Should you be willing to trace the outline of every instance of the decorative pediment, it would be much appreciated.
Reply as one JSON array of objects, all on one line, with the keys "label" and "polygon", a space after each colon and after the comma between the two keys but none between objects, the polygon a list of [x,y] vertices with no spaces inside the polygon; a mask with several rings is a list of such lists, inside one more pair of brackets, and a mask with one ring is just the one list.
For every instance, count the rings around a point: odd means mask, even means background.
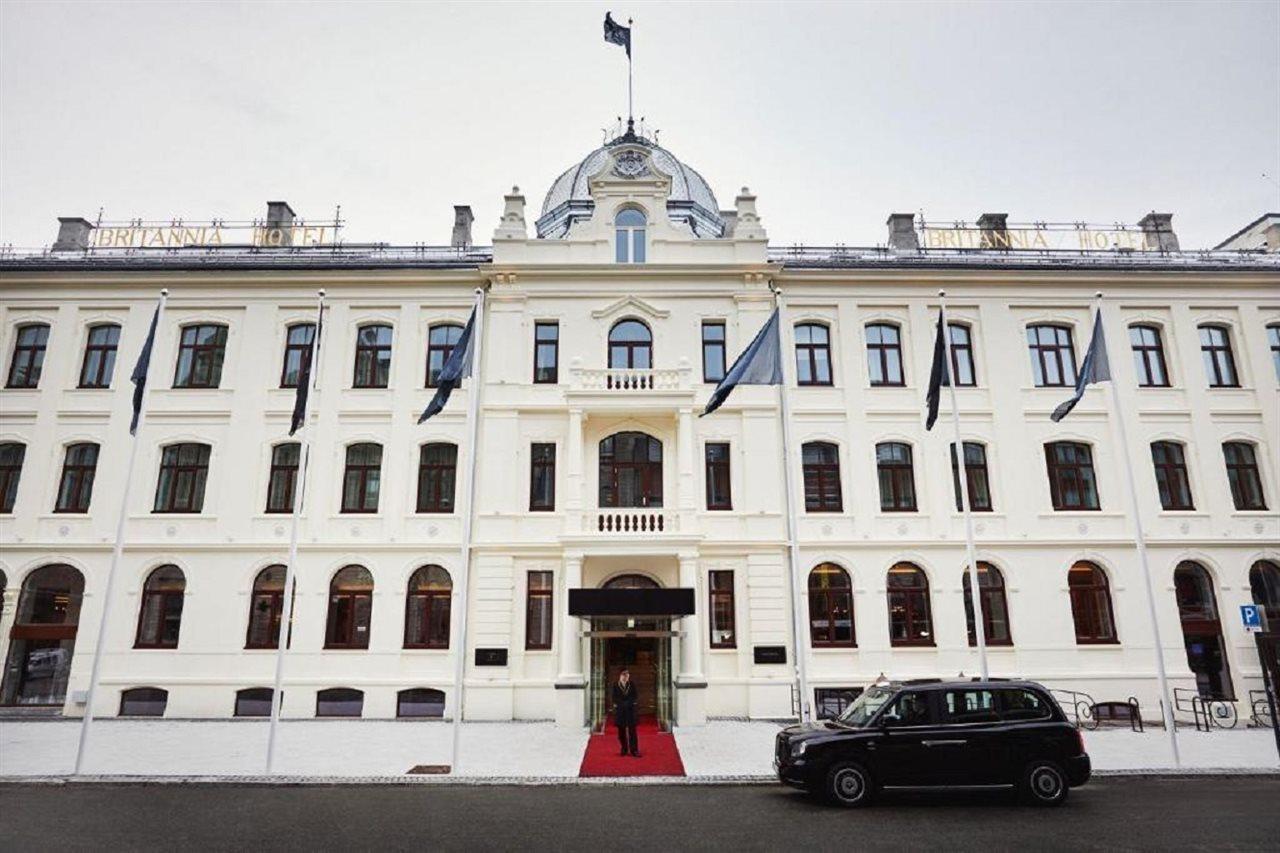
[{"label": "decorative pediment", "polygon": [[658,309],[647,302],[634,296],[627,296],[601,309],[592,312],[592,317],[598,320],[626,314],[640,314],[653,319],[665,319],[670,315],[670,311]]}]

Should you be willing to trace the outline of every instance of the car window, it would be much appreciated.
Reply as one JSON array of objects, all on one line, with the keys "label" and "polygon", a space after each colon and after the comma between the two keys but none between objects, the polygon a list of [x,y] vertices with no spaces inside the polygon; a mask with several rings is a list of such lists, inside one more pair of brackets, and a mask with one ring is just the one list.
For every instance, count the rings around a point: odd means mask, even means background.
[{"label": "car window", "polygon": [[994,722],[1001,720],[996,710],[994,692],[985,689],[946,690],[944,704],[945,722],[955,724]]},{"label": "car window", "polygon": [[880,719],[883,724],[889,727],[897,727],[927,725],[929,721],[929,716],[927,695],[921,692],[906,692],[901,694],[885,711]]},{"label": "car window", "polygon": [[1004,689],[999,691],[1001,706],[1001,716],[1007,720],[1024,720],[1047,719],[1052,715],[1047,701],[1035,692],[1023,689]]}]

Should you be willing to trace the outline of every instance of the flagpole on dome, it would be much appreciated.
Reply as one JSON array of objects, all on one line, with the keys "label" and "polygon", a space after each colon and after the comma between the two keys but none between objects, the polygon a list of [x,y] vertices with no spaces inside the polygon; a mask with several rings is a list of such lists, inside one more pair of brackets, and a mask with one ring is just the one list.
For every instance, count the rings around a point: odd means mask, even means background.
[{"label": "flagpole on dome", "polygon": [[632,48],[631,31],[633,24],[633,19],[628,19],[627,26],[622,26],[613,20],[610,12],[606,12],[603,27],[604,40],[609,43],[624,47],[628,61],[628,128],[634,122],[632,68]]},{"label": "flagpole on dome", "polygon": [[134,385],[133,410],[130,426],[131,443],[121,495],[115,541],[102,598],[102,605],[89,683],[74,767],[74,775],[82,774],[93,717],[95,699],[99,683],[113,596],[114,585],[122,555],[131,486],[139,442],[137,432],[144,418],[146,397],[148,393],[147,379],[156,332],[162,318],[167,300],[168,289],[162,289],[146,338],[131,376]]},{"label": "flagpole on dome", "polygon": [[[1153,637],[1155,661],[1161,699],[1161,710],[1175,766],[1181,767],[1180,754],[1164,658],[1164,651],[1158,621],[1158,610],[1154,592],[1142,523],[1131,454],[1117,384],[1110,372],[1105,333],[1101,315],[1103,292],[1097,291],[1095,307],[1095,328],[1096,344],[1101,347],[1102,361],[1106,375],[1094,380],[1091,376],[1087,381],[1109,380],[1113,422],[1124,465],[1128,495],[1134,527],[1135,544],[1142,573]],[[1096,355],[1092,352],[1095,342],[1091,342],[1089,357]]]},{"label": "flagpole on dome", "polygon": [[292,437],[299,429],[303,430],[299,443],[299,466],[292,503],[293,507],[288,558],[285,567],[284,587],[279,625],[277,626],[275,666],[266,754],[266,774],[274,774],[278,726],[282,709],[284,656],[291,637],[301,516],[303,512],[311,449],[309,416],[312,397],[318,396],[318,357],[322,330],[325,290],[321,288],[317,294],[317,313],[306,365],[299,365],[294,408],[289,433]]}]

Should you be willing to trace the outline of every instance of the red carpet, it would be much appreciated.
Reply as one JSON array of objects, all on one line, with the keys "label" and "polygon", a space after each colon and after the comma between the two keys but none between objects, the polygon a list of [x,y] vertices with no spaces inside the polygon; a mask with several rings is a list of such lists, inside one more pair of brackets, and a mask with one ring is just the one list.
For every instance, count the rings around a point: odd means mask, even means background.
[{"label": "red carpet", "polygon": [[652,718],[641,718],[637,729],[640,758],[619,755],[620,747],[616,729],[610,721],[603,733],[590,735],[579,772],[581,777],[674,776],[684,776],[685,772],[674,736],[659,730],[656,720]]}]

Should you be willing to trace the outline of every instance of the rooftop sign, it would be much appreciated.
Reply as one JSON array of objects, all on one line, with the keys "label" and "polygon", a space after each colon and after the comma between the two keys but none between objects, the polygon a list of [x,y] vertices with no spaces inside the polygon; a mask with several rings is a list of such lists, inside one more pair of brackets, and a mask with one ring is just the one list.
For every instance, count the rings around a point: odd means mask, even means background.
[{"label": "rooftop sign", "polygon": [[99,224],[92,229],[89,238],[90,248],[165,248],[235,246],[248,246],[264,248],[291,247],[312,247],[333,245],[337,238],[338,227],[331,223],[324,225],[294,225],[255,223],[227,223],[217,220],[206,223],[185,223],[178,221],[165,225],[137,221],[120,224]]},{"label": "rooftop sign", "polygon": [[949,226],[923,225],[919,227],[921,247],[927,249],[1086,251],[1092,252],[1122,250],[1141,252],[1158,251],[1159,247],[1154,236],[1141,228],[1119,224],[1112,226],[1095,226],[1079,223],[1064,225],[1037,223],[1022,225],[1011,224],[1004,227],[984,228],[961,222]]}]

